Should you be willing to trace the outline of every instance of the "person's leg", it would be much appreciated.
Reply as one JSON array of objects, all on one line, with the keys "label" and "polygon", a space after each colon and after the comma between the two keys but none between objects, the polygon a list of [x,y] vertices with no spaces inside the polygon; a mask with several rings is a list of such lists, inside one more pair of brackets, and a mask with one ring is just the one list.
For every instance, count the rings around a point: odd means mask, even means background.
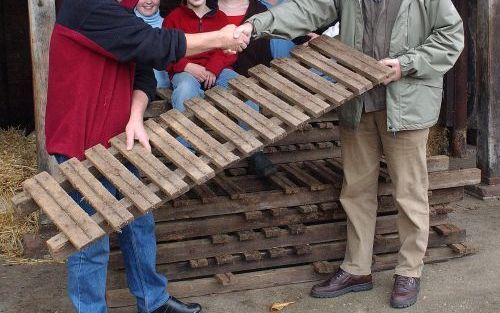
[{"label": "person's leg", "polygon": [[290,50],[294,48],[296,46],[292,41],[283,39],[271,39],[270,45],[271,53],[272,57],[276,59],[277,58],[287,58],[291,57]]},{"label": "person's leg", "polygon": [[[155,310],[166,303],[170,297],[166,290],[167,283],[167,279],[156,271],[156,247],[155,224],[154,218],[152,213],[148,213],[136,219],[130,224],[122,229],[122,231],[118,236],[127,275],[128,286],[131,292],[137,298],[137,305],[139,313],[147,313]],[[138,169],[127,163],[127,167],[135,176],[139,176]],[[118,192],[117,198],[123,198]]]},{"label": "person's leg", "polygon": [[377,200],[381,150],[381,144],[375,121],[375,113],[363,113],[360,124],[357,129],[351,129],[344,127],[340,128],[341,147],[344,173],[344,179],[340,199],[343,208],[347,216],[347,246],[344,260],[340,267],[345,271],[354,275],[371,275],[371,268],[376,219],[378,204]]},{"label": "person's leg", "polygon": [[[107,312],[106,300],[105,300],[107,268],[109,257],[109,237],[105,236],[104,238],[94,243],[82,250],[71,255],[66,262],[67,266],[67,286],[70,299],[76,311],[80,313],[102,313]],[[88,202],[83,199],[80,193],[71,191],[70,195],[82,208],[86,212],[90,215],[94,214],[95,212]],[[57,162],[62,163],[68,159],[65,155],[55,155]]]},{"label": "person's leg", "polygon": [[[189,99],[199,96],[204,96],[204,92],[201,88],[201,84],[195,77],[190,74],[186,72],[175,74],[172,78],[171,82],[173,90],[172,95],[172,107],[183,113],[185,110],[184,102]],[[185,146],[194,152],[194,148],[182,137],[177,137],[178,141]]]},{"label": "person's leg", "polygon": [[203,91],[200,83],[195,77],[190,74],[186,72],[181,72],[183,73],[178,73],[173,76],[171,82],[173,90],[172,97],[172,104],[174,108],[182,112],[186,111],[185,110],[184,103],[187,100],[197,96],[203,96]]},{"label": "person's leg", "polygon": [[387,163],[393,187],[393,198],[398,211],[398,218],[397,222],[401,246],[398,256],[398,264],[395,271],[395,279],[390,301],[391,306],[395,308],[406,308],[417,302],[423,265],[423,260],[427,247],[429,232],[428,174],[427,172],[426,151],[429,129],[404,131],[393,133],[387,132],[386,119],[386,114],[379,114],[377,118],[382,140],[383,149]]},{"label": "person's leg", "polygon": [[169,88],[170,86],[170,81],[168,73],[166,71],[162,71],[154,70],[155,77],[157,82],[157,88]]},{"label": "person's leg", "polygon": [[394,190],[393,194],[395,204],[399,212],[398,217],[398,227],[401,245],[395,274],[410,277],[420,277],[423,269],[423,260],[427,246],[429,231],[428,175],[427,171],[426,152],[429,129],[404,131],[393,133],[387,132],[386,121],[386,114],[381,114],[377,116],[384,153]]},{"label": "person's leg", "polygon": [[347,242],[344,260],[339,269],[331,278],[314,286],[311,291],[312,297],[325,298],[330,298],[339,296],[349,292],[368,290],[372,288],[371,264],[378,204],[377,195],[381,145],[377,132],[374,113],[363,113],[360,124],[356,129],[341,127],[340,132],[344,177],[340,200],[347,217]]}]

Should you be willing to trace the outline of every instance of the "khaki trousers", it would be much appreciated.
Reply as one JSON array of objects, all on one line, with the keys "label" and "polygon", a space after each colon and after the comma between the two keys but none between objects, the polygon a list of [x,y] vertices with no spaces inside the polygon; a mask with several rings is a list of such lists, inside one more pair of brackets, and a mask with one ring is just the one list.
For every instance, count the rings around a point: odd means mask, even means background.
[{"label": "khaki trousers", "polygon": [[426,147],[429,129],[420,130],[402,131],[394,133],[387,131],[386,120],[386,110],[369,113],[363,113],[359,127],[355,129],[341,127],[340,133],[341,137],[344,172],[344,179],[340,200],[347,216],[347,247],[344,261],[341,266],[344,271],[356,275],[367,275],[371,273],[372,256],[378,203],[377,198],[380,157],[384,154],[393,186],[393,196],[398,213],[397,221],[401,246],[398,257],[398,264],[396,268],[396,274],[412,277],[420,277],[422,272],[424,255],[427,247],[429,231],[428,181],[426,157]]}]

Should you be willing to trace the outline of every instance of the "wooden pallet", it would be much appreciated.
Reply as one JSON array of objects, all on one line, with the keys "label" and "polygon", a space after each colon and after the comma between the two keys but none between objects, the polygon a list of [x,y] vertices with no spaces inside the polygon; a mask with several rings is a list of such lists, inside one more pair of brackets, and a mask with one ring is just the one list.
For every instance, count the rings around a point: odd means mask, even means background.
[{"label": "wooden pallet", "polygon": [[[168,287],[170,293],[179,298],[216,294],[220,294],[239,291],[264,288],[323,280],[330,276],[338,267],[342,261],[336,259],[319,261],[303,265],[295,265],[241,273],[220,271],[211,277],[188,280],[172,281]],[[454,238],[446,239],[432,231],[430,241],[438,247],[428,247],[424,260],[425,264],[443,262],[475,253],[477,249],[469,244],[462,242],[463,238],[459,234]],[[112,313],[114,309],[120,309],[120,312],[133,312],[135,304],[135,298],[125,289],[116,289],[107,291],[107,303]],[[373,257],[372,272],[393,269],[397,264],[398,254],[393,252],[381,254],[375,254]],[[321,250],[327,257],[329,249],[342,249],[342,243],[337,243],[336,247],[332,244],[326,244],[328,249],[321,245],[311,250]],[[387,236],[384,240],[389,245],[394,245],[393,248],[397,250],[397,241],[394,240],[394,236]],[[446,244],[455,240],[459,241],[456,243]],[[208,260],[209,265],[216,260]],[[269,255],[266,255],[267,259],[272,261]],[[193,263],[185,266],[197,265]],[[231,266],[236,267],[237,262]],[[229,265],[224,269],[230,269]],[[175,270],[180,272],[180,268]],[[129,307],[130,311],[125,308]]]},{"label": "wooden pallet", "polygon": [[[253,78],[238,77],[230,81],[231,90],[214,88],[206,92],[206,100],[194,99],[187,102],[188,112],[184,113],[174,110],[161,114],[159,120],[146,122],[146,129],[151,138],[151,144],[176,165],[176,169],[169,169],[156,160],[138,145],[128,152],[123,145],[123,134],[111,140],[112,148],[106,149],[99,145],[85,151],[87,161],[82,163],[76,160],[70,161],[88,173],[69,171],[63,172],[64,177],[57,181],[53,179],[43,189],[47,191],[47,197],[54,200],[54,194],[46,190],[56,188],[68,190],[77,189],[71,182],[84,180],[90,175],[103,176],[112,182],[125,197],[119,204],[136,216],[146,213],[164,203],[177,197],[196,185],[206,182],[227,166],[243,159],[251,153],[283,138],[308,122],[373,88],[391,74],[391,69],[379,65],[376,60],[355,54],[349,59],[352,65],[344,67],[330,59],[335,49],[351,49],[332,38],[319,38],[317,46],[327,44],[338,48],[319,49],[314,45],[308,48],[297,48],[296,59],[288,59],[290,63],[297,63],[292,67],[275,65],[271,68],[258,66],[251,70]],[[67,227],[61,227],[62,233],[47,242],[52,255],[58,258],[67,257],[70,252],[78,250],[99,239],[104,232],[114,231],[121,222],[111,220],[109,215],[99,211],[90,218],[102,231],[90,231],[86,234],[89,240],[83,240]],[[338,79],[339,83],[322,82],[323,89],[311,88],[312,83],[318,84],[318,78],[310,74],[308,68],[299,62],[312,62],[314,58],[329,66],[325,70],[329,75]],[[38,194],[25,183],[25,192],[12,200],[19,206],[28,206],[30,212],[38,206],[45,211],[50,211],[50,201],[41,201]],[[125,161],[130,162],[147,175],[151,182],[148,186],[137,179],[121,164]],[[93,204],[102,201],[102,191],[93,190],[91,185],[87,185],[86,195]],[[194,155],[185,147],[175,143],[175,136],[181,136],[194,146],[199,155]],[[242,99],[253,101],[273,117],[267,117],[248,108]],[[192,121],[195,117],[200,120],[223,140],[217,140]],[[241,120],[250,126],[251,130],[243,131],[234,120]],[[65,212],[71,220],[77,221],[78,217],[69,210]],[[73,207],[78,204],[67,198],[65,203]],[[57,220],[58,215],[52,215],[59,227],[65,222]],[[38,176],[31,180],[39,180],[44,176]]]}]

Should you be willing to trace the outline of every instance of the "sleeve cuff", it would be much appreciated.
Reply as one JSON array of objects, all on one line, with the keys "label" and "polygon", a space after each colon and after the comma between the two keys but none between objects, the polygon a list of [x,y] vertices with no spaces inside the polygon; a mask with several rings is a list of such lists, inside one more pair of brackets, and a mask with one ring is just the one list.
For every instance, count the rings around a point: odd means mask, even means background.
[{"label": "sleeve cuff", "polygon": [[405,54],[398,57],[397,58],[400,64],[401,72],[402,76],[404,77],[410,75],[413,69],[412,62],[412,58],[411,60],[410,56]]}]

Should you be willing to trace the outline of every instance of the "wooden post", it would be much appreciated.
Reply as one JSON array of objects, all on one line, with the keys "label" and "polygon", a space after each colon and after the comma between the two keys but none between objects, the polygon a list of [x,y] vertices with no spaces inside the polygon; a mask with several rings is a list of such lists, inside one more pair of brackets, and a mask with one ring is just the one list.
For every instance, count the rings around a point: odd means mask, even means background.
[{"label": "wooden post", "polygon": [[484,185],[476,189],[481,197],[492,197],[500,195],[500,83],[500,41],[497,33],[500,28],[500,0],[478,0],[477,4],[478,16],[477,32],[478,36],[477,40],[478,48],[477,63],[479,84],[478,107],[478,129],[477,162],[482,171],[482,178]]},{"label": "wooden post", "polygon": [[45,115],[47,99],[48,71],[50,37],[55,23],[55,4],[54,0],[27,0],[28,4],[30,28],[31,47],[33,76],[34,112],[37,144],[37,157],[38,169],[41,171],[48,171],[53,173],[55,166],[49,157],[45,147]]}]

